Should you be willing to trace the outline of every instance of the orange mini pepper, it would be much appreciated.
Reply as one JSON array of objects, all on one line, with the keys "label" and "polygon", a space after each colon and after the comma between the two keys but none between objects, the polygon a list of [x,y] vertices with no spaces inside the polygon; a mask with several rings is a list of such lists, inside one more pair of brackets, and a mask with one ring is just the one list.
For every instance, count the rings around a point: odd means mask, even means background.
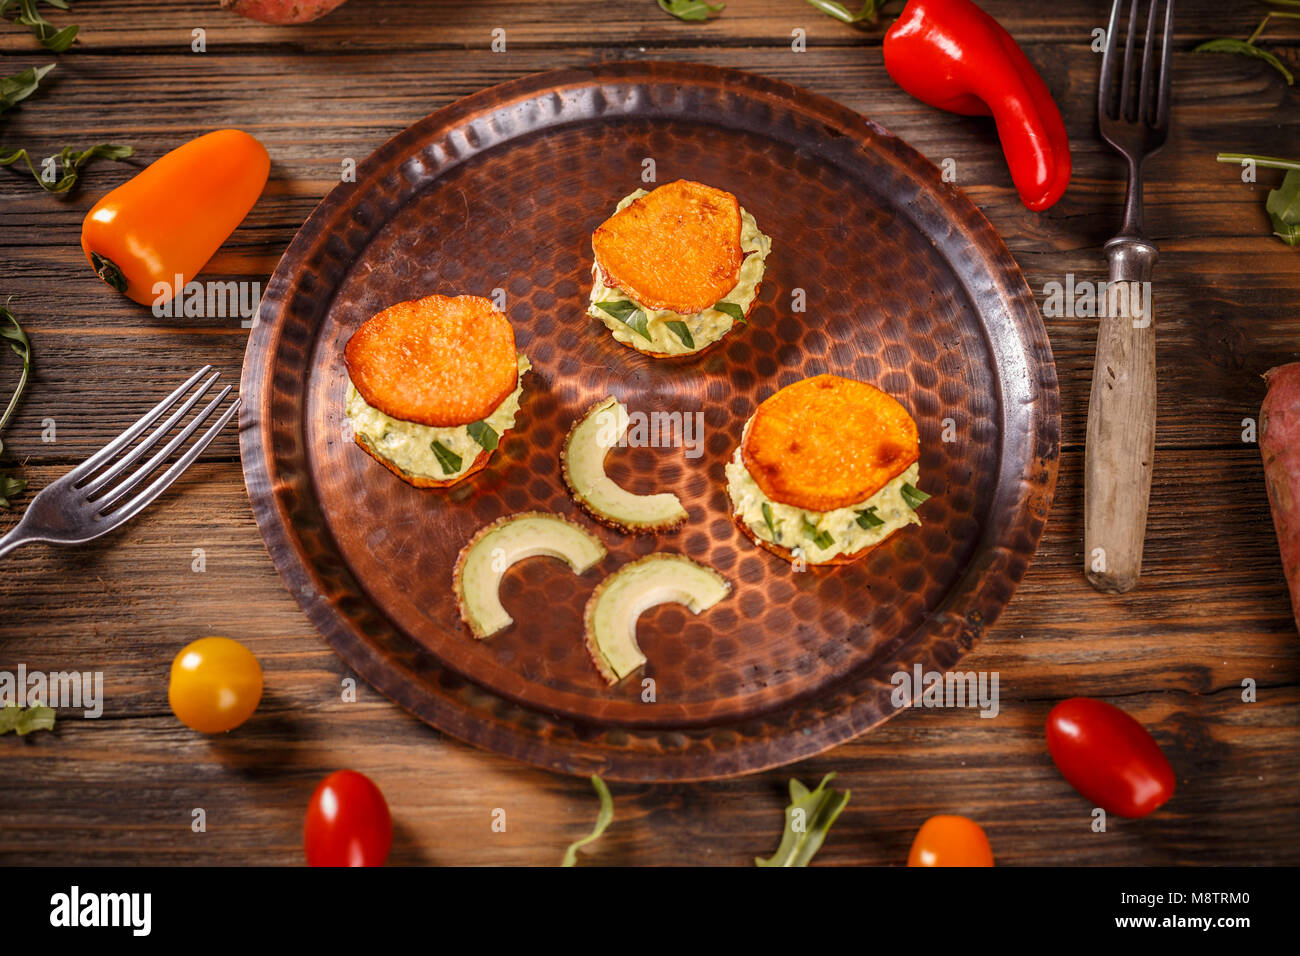
[{"label": "orange mini pepper", "polygon": [[205,134],[169,152],[97,202],[83,220],[82,248],[101,280],[140,304],[165,304],[194,277],[252,209],[267,182],[270,164],[267,151],[255,138],[237,129],[226,129]]}]

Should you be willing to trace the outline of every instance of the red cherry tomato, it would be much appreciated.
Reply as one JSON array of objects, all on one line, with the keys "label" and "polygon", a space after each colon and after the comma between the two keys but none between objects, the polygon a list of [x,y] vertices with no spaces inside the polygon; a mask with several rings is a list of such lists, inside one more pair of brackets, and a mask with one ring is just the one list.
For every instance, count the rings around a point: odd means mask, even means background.
[{"label": "red cherry tomato", "polygon": [[1141,818],[1169,801],[1175,789],[1175,777],[1169,762],[1151,735],[1132,716],[1109,704],[1089,698],[1071,698],[1056,705],[1048,716],[1046,730],[1048,748],[1057,767],[1068,782],[1083,796],[1108,812],[1124,817]]},{"label": "red cherry tomato", "polygon": [[956,815],[938,815],[927,820],[918,831],[911,848],[908,859],[908,867],[990,867],[994,865],[992,850],[984,830],[971,819]]},{"label": "red cherry tomato", "polygon": [[366,775],[350,770],[341,770],[329,775],[318,785],[309,802],[304,826],[304,847],[309,866],[379,866],[383,864],[391,847],[392,823],[388,806],[379,788]]}]

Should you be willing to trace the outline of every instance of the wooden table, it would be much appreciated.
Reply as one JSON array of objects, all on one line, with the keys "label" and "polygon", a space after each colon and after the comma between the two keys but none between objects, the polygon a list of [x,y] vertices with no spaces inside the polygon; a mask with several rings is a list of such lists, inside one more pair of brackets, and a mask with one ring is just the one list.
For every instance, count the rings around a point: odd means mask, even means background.
[{"label": "wooden table", "polygon": [[[1010,607],[963,666],[1000,673],[1001,714],[989,721],[973,710],[910,710],[863,738],[792,768],[701,785],[615,785],[616,823],[582,855],[587,864],[745,864],[775,848],[790,775],[812,782],[831,770],[854,795],[817,862],[827,864],[900,864],[921,821],[938,812],[965,813],[985,825],[1001,864],[1300,863],[1300,649],[1272,532],[1257,444],[1243,440],[1243,421],[1258,416],[1264,369],[1300,357],[1300,254],[1271,237],[1263,199],[1277,172],[1243,185],[1237,168],[1214,163],[1219,149],[1300,157],[1300,112],[1281,76],[1257,60],[1186,53],[1177,56],[1173,135],[1147,172],[1147,224],[1158,247],[1159,430],[1143,582],[1123,597],[1096,594],[1081,576],[1082,448],[1095,330],[1090,318],[1046,319],[1062,385],[1063,433],[1057,502],[1034,564]],[[446,739],[361,684],[355,703],[341,700],[347,669],[308,624],[272,567],[251,517],[232,429],[178,487],[125,530],[79,550],[31,546],[4,560],[0,583],[0,669],[103,671],[107,703],[98,721],[64,712],[55,733],[0,738],[0,863],[292,864],[300,862],[302,813],[313,786],[330,770],[353,766],[379,782],[394,812],[394,863],[550,864],[593,822],[597,804],[586,781],[550,775]],[[647,0],[548,3],[355,0],[314,26],[270,29],[222,12],[211,2],[74,3],[81,42],[55,59],[13,25],[0,25],[0,74],[57,61],[41,92],[0,120],[0,145],[25,145],[40,155],[104,140],[132,143],[144,162],[203,131],[233,125],[257,135],[273,156],[272,178],[258,207],[213,260],[207,275],[265,281],[300,223],[336,181],[343,158],[361,159],[396,131],[459,97],[501,80],[552,67],[631,57],[707,62],[759,71],[833,97],[892,129],[934,161],[955,159],[958,181],[1002,233],[1041,301],[1047,282],[1105,278],[1102,243],[1117,230],[1123,193],[1121,162],[1095,135],[1093,29],[1105,25],[1105,0],[1062,3],[984,2],[1022,44],[1063,107],[1073,142],[1075,177],[1064,199],[1045,215],[1026,212],[1013,191],[991,122],[936,113],[894,87],[881,64],[880,28],[855,31],[797,0],[735,0],[708,25],[678,23]],[[247,333],[234,319],[161,320],[108,291],[86,266],[77,242],[84,210],[130,170],[102,161],[69,198],[48,197],[24,177],[0,170],[0,292],[26,322],[36,353],[35,383],[4,437],[4,463],[37,489],[91,453],[202,361],[238,377]],[[1112,700],[1151,728],[1177,770],[1178,794],[1155,816],[1091,832],[1090,806],[1056,772],[1045,750],[1042,722],[1055,701],[1075,694]],[[168,666],[181,645],[209,633],[239,638],[263,661],[267,691],[255,719],[230,736],[203,738],[177,723],[166,702]],[[1179,1],[1177,44],[1182,51],[1213,35],[1248,35],[1265,7]],[[793,29],[806,30],[807,52],[791,51]],[[489,49],[495,28],[506,30],[506,53]],[[206,52],[192,52],[193,29],[206,30]],[[1257,702],[1242,702],[1244,679],[1257,683]],[[206,832],[191,829],[194,808],[205,809]],[[492,830],[494,810],[505,809],[506,831]],[[13,382],[14,356],[5,353],[4,382]],[[863,268],[888,268],[861,250]]]}]

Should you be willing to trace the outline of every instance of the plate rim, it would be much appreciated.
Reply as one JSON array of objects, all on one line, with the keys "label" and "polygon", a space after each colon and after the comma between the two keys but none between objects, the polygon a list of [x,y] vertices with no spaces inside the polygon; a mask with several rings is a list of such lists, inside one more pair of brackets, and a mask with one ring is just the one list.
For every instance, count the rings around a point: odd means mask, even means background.
[{"label": "plate rim", "polygon": [[[541,739],[508,722],[533,710],[499,698],[472,718],[468,707],[453,705],[448,696],[433,695],[412,669],[380,654],[363,638],[339,607],[339,600],[322,591],[295,534],[270,468],[273,425],[268,412],[275,364],[266,360],[278,346],[290,293],[297,291],[303,259],[322,241],[330,221],[364,185],[384,173],[400,175],[400,168],[436,131],[454,129],[476,115],[499,111],[512,104],[578,87],[619,82],[709,84],[757,95],[782,108],[834,121],[834,129],[889,146],[950,210],[961,213],[959,223],[977,234],[990,254],[989,263],[1000,267],[998,298],[1007,304],[1010,327],[1020,332],[1036,398],[1031,445],[1044,453],[1032,463],[1038,471],[1035,487],[1022,486],[1020,514],[1029,541],[1019,568],[1003,569],[1009,591],[1003,597],[984,600],[988,582],[969,591],[973,603],[989,606],[983,610],[973,607],[963,620],[944,623],[955,628],[955,657],[937,662],[929,648],[921,663],[950,667],[973,647],[1009,602],[1035,556],[1055,493],[1060,443],[1059,383],[1047,330],[1025,276],[996,229],[963,191],[943,182],[938,167],[888,130],[826,96],[745,70],[671,61],[620,61],[534,73],[487,87],[446,105],[392,136],[358,165],[355,183],[339,183],[316,206],[289,243],[268,283],[246,346],[240,388],[244,398],[239,415],[240,460],[255,520],[277,573],[319,634],[356,674],[432,728],[472,745],[559,773],[586,775],[597,771],[612,781],[695,781],[755,773],[822,753],[882,723],[903,707],[881,712],[877,699],[861,695],[815,721],[814,727],[796,726],[781,735],[727,744],[729,759],[720,759],[707,738],[702,749],[690,731],[612,727],[626,735],[659,739],[661,750],[589,753],[582,724],[565,717],[556,722],[572,725],[569,733]],[[492,688],[457,687],[461,695],[497,697]],[[915,634],[935,628],[941,608],[931,613]],[[877,701],[864,722],[852,719]],[[797,712],[800,702],[791,702],[778,710]],[[968,568],[953,589],[977,571]],[[720,727],[733,738],[733,720]],[[1007,480],[1000,461],[997,485]]]}]

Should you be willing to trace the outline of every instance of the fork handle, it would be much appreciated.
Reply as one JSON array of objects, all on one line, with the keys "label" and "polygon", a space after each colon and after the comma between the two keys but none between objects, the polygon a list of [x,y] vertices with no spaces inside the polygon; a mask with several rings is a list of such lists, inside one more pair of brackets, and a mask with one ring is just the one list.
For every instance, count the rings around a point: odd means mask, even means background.
[{"label": "fork handle", "polygon": [[1105,314],[1100,317],[1086,431],[1084,566],[1088,581],[1099,591],[1121,593],[1131,590],[1140,578],[1154,451],[1156,408],[1155,326],[1149,284],[1157,253],[1156,246],[1137,238],[1120,236],[1105,245],[1110,265]]},{"label": "fork handle", "polygon": [[18,547],[34,539],[23,529],[20,523],[0,538],[0,558]]}]

